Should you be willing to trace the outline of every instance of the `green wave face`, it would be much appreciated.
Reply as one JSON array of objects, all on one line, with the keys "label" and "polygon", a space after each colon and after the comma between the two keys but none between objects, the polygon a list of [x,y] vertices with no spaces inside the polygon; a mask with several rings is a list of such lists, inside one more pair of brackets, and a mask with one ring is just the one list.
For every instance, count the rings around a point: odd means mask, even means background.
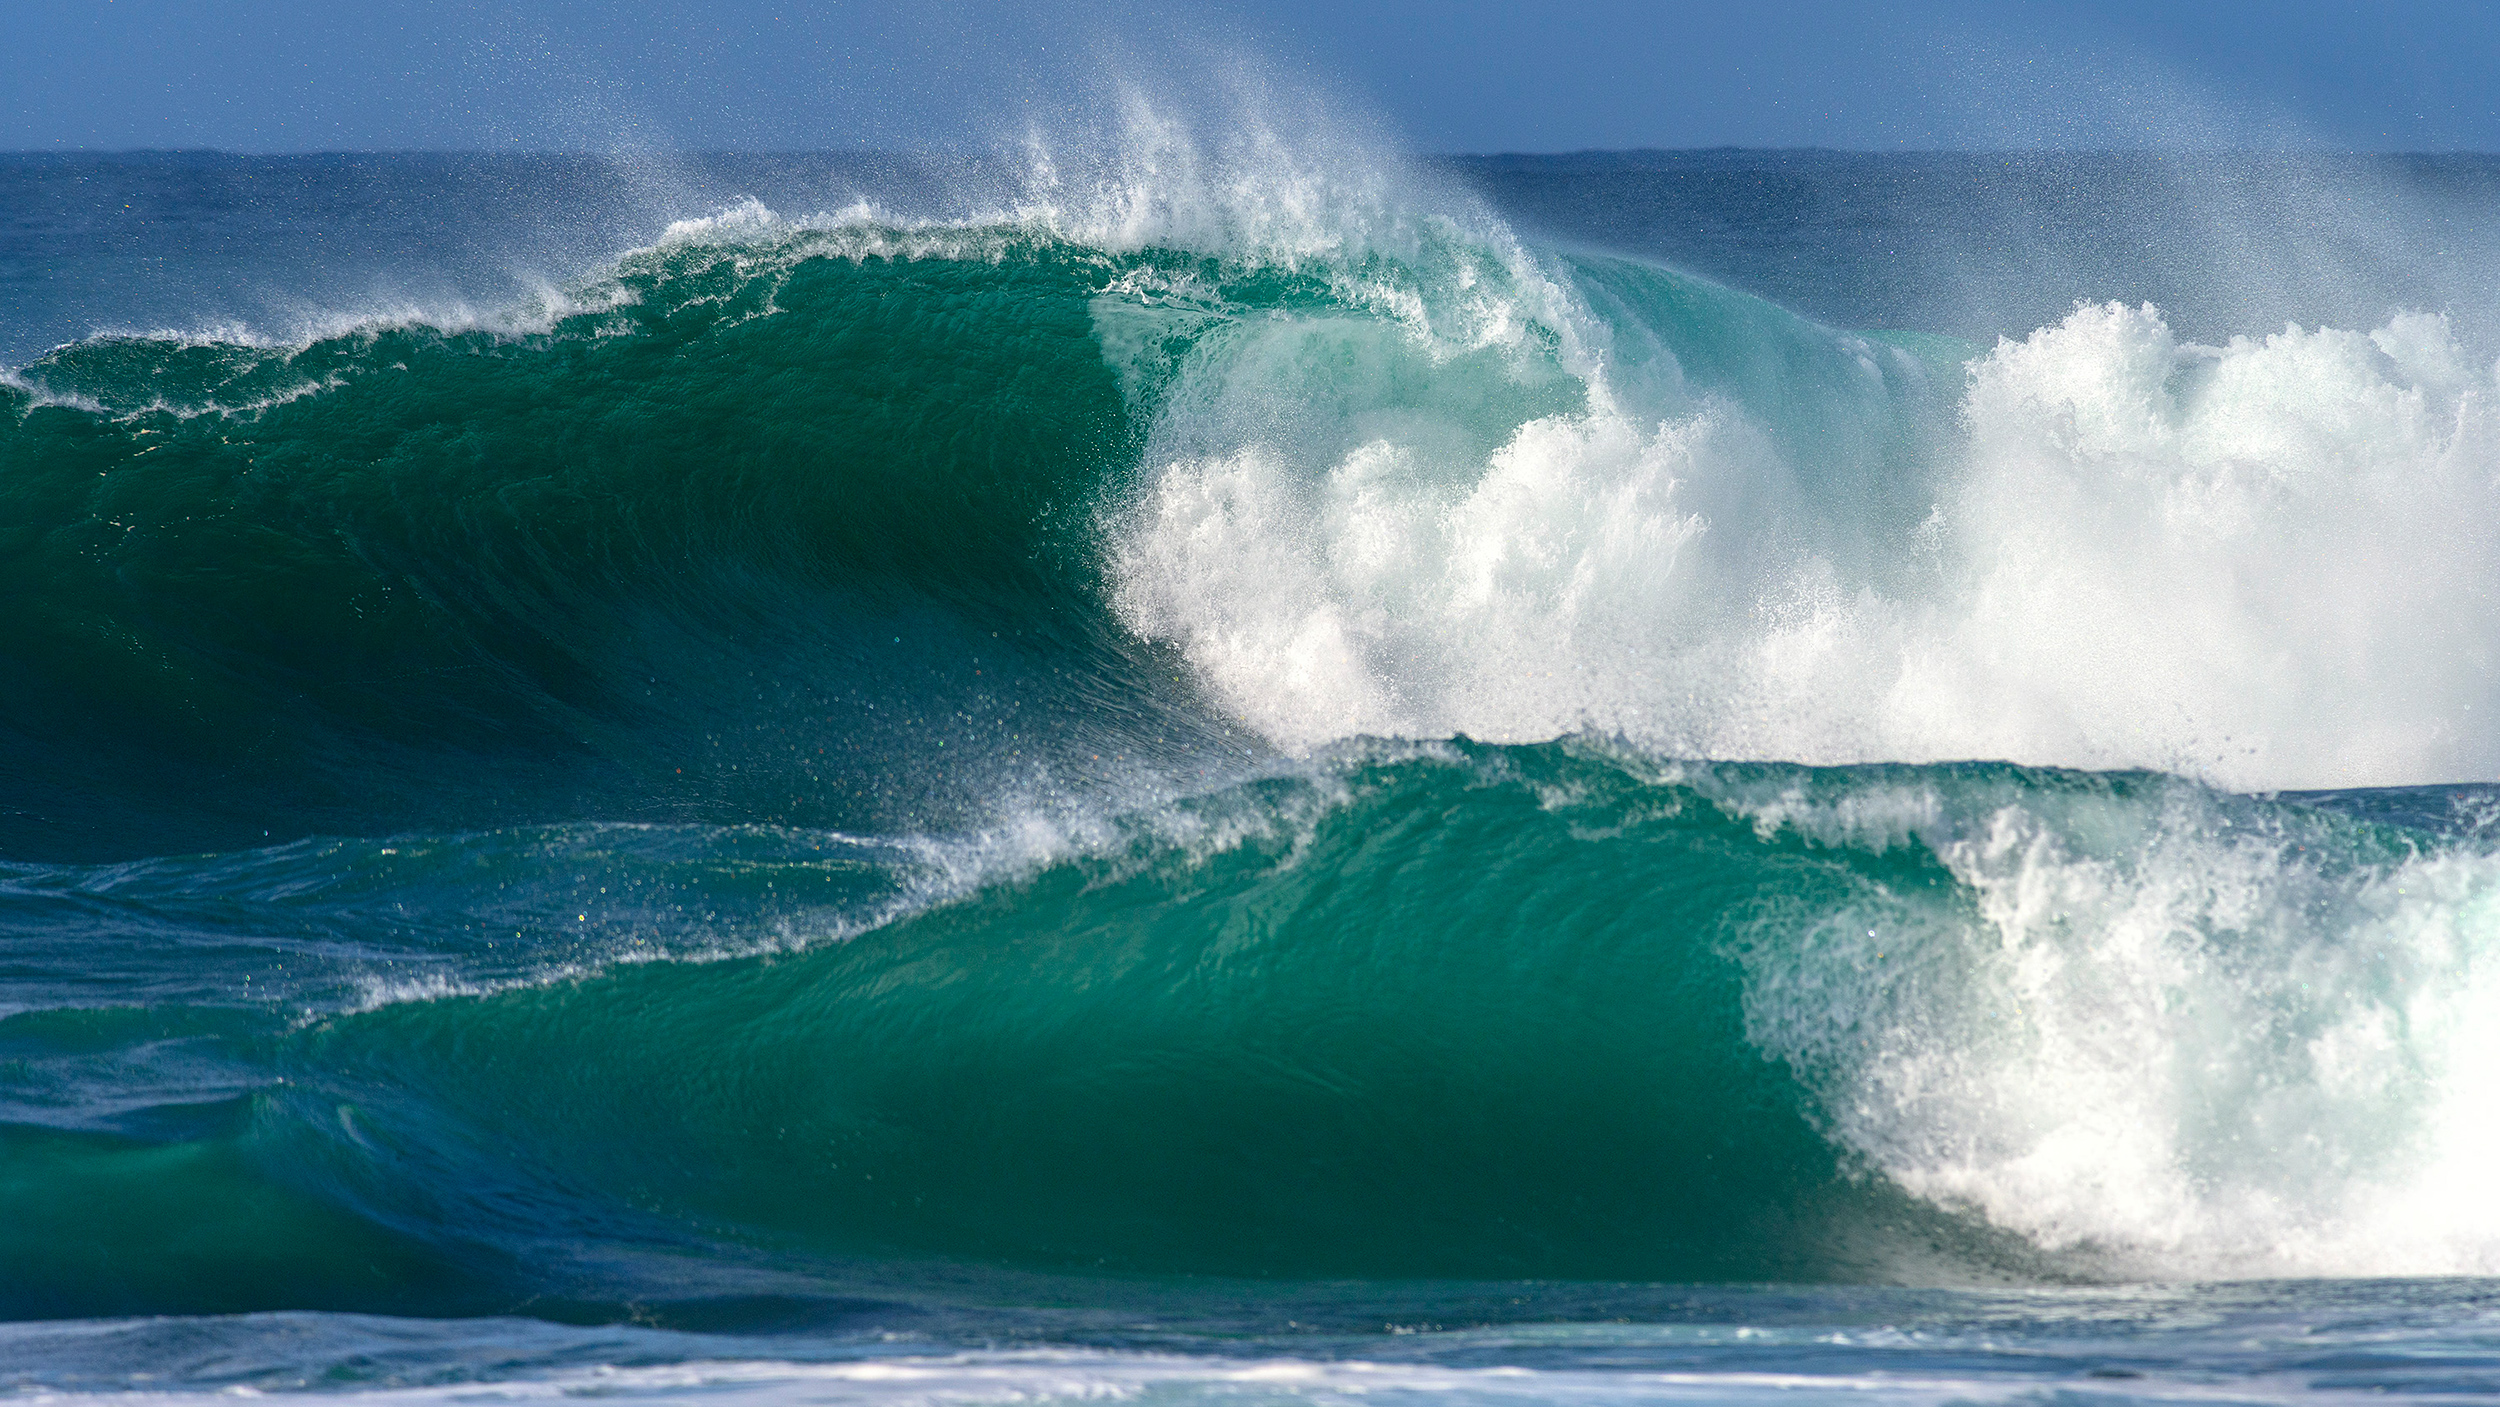
[{"label": "green wave face", "polygon": [[[7,1151],[22,1205],[58,1205],[58,1219],[19,1223],[9,1261],[46,1270],[11,1312],[139,1312],[273,1302],[472,1306],[507,1292],[552,1224],[628,1244],[739,1247],[783,1265],[893,1256],[1071,1269],[1301,1277],[1866,1278],[1932,1262],[1986,1269],[2009,1249],[1884,1187],[1826,1140],[1809,1089],[1746,1040],[1744,945],[1752,926],[1906,890],[1953,904],[1951,879],[1928,856],[1837,852],[1757,828],[1699,793],[1552,747],[1392,754],[1344,770],[1263,780],[1138,821],[1120,837],[843,942],[721,961],[633,963],[489,994],[404,1002],[290,1031],[225,1029],[203,1037],[260,1073],[222,1121],[157,1146],[55,1135]],[[121,1274],[130,1250],[83,1240],[104,1209],[76,1201],[106,1187],[137,1208],[131,1242],[161,1221],[192,1229],[157,1246],[157,1277]],[[34,1016],[0,1024],[31,1044]]]},{"label": "green wave face", "polygon": [[[1728,818],[1644,794],[1625,779],[1559,814],[1544,807],[1535,777],[1424,759],[1358,771],[1339,798],[1281,781],[1172,818],[1186,838],[1141,837],[1116,856],[1064,865],[826,950],[710,965],[621,968],[581,982],[405,1007],[325,1024],[293,1054],[305,1072],[353,1071],[364,1125],[402,1155],[423,1159],[449,1113],[464,1145],[514,1149],[538,1186],[582,1189],[690,1225],[852,1254],[906,1250],[1034,1263],[1263,1275],[1750,1277],[1830,1271],[1823,1219],[1845,1191],[1790,1079],[1744,1044],[1739,974],[1724,949],[1729,908],[1866,884],[1849,866],[1763,848]],[[482,1098],[455,1110],[393,1094],[465,1084]]]},{"label": "green wave face", "polygon": [[0,725],[26,806],[20,844],[175,849],[276,826],[366,830],[476,813],[560,814],[590,804],[626,812],[857,819],[878,811],[869,750],[890,756],[871,706],[917,718],[921,701],[1051,663],[1121,678],[1123,649],[1089,613],[1071,534],[1104,468],[1133,453],[1130,415],[1096,346],[1087,305],[1105,270],[1046,248],[984,261],[852,259],[695,248],[644,255],[600,294],[615,306],[522,334],[383,327],[279,351],[119,338],[73,345],[28,368],[0,421],[0,581],[15,606],[0,627]]}]

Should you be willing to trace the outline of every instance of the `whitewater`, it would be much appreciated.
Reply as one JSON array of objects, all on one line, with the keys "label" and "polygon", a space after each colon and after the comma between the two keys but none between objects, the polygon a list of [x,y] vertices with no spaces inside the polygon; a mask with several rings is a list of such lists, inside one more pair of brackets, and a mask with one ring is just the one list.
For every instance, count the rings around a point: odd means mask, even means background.
[{"label": "whitewater", "polygon": [[[0,396],[0,1381],[33,1397],[292,1391],[411,1401],[597,1396],[935,1403],[1064,1400],[2275,1400],[2320,1394],[2493,1395],[2491,1086],[2500,1073],[2500,746],[2494,742],[2500,363],[2452,233],[2500,207],[2488,170],[2288,161],[2222,178],[2172,159],[1681,155],[1417,162],[1328,129],[1191,122],[1137,101],[1104,143],[1031,143],[981,160],[724,163],[578,216],[526,263],[519,233],[613,173],[562,159],[6,158],[0,184],[67,205],[73,185],[155,200],[163,231],[62,216],[18,252]],[[2039,319],[1994,330],[1909,247],[1774,246],[1824,203],[1889,199],[1894,240],[1987,191],[2009,212],[2099,181],[2053,260],[1996,274]],[[471,211],[447,264],[286,262],[235,232],[302,218],[287,183]],[[2342,246],[2222,244],[2251,180],[2277,200],[2414,215]],[[57,273],[188,247],[188,283],[137,271],[109,308],[61,301]],[[2149,274],[2120,258],[2163,200],[2178,258]],[[2358,264],[2438,227],[2436,254]],[[2234,291],[2195,271],[2265,263]]]}]

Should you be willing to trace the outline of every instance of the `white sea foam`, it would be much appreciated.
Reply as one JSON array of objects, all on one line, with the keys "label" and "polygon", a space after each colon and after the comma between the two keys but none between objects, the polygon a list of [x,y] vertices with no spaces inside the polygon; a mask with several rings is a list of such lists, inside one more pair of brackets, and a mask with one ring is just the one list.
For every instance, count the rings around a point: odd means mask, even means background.
[{"label": "white sea foam", "polygon": [[2487,1014],[2500,999],[2500,856],[2477,844],[2359,856],[2352,827],[2253,811],[2182,782],[2127,795],[1954,788],[1931,779],[1840,796],[1701,781],[1767,830],[1790,829],[1819,844],[1885,848],[1913,840],[1938,855],[1959,885],[1953,895],[1877,888],[1803,926],[1776,919],[1746,946],[1749,1032],[1759,1048],[1791,1063],[1822,1093],[1833,1135],[1873,1169],[1927,1200],[1973,1211],[2094,1273],[2170,1277],[2500,1273],[2500,1213],[2483,1191],[2500,1144],[2486,1108],[2500,1046]]},{"label": "white sea foam", "polygon": [[[1354,1359],[1226,1358],[1087,1350],[1032,1350],[867,1358],[844,1362],[713,1360],[654,1366],[611,1366],[443,1386],[373,1388],[335,1396],[318,1390],[286,1392],[291,1399],[350,1400],[374,1407],[433,1407],[437,1404],[562,1402],[586,1398],[638,1402],[855,1404],[859,1407],[948,1407],[952,1404],[1130,1402],[1250,1405],[1419,1401],[1461,1407],[1480,1404],[1561,1403],[1585,1404],[1775,1402],[1788,1407],[1836,1407],[1872,1403],[1913,1407],[2026,1399],[2037,1383],[2012,1377],[1910,1371],[1850,1376],[1772,1371],[1533,1370],[1511,1366],[1460,1368]],[[224,1391],[29,1392],[21,1400],[36,1403],[112,1400],[135,1403],[224,1404],[262,1393],[241,1387]],[[2076,1401],[2211,1400],[2213,1393],[2189,1382],[2135,1382],[2127,1394],[2068,1389]]]},{"label": "white sea foam", "polygon": [[[1224,706],[1288,749],[1362,732],[1525,740],[1593,726],[1694,755],[1834,762],[1988,757],[2099,768],[2164,767],[2238,787],[2393,784],[2500,776],[2500,737],[2477,722],[2500,705],[2491,652],[2500,635],[2500,444],[2492,423],[2493,373],[2465,354],[2436,315],[2399,315],[2372,333],[2297,329],[2214,348],[2178,344],[2155,309],[2097,305],[1972,360],[1957,441],[1858,494],[1835,493],[1833,468],[1742,403],[1743,388],[1696,397],[1674,382],[1648,413],[1616,391],[1599,356],[1579,408],[1517,420],[1496,438],[1455,415],[1345,393],[1325,352],[1364,353],[1359,333],[1306,328],[1295,366],[1314,425],[1293,422],[1273,365],[1253,398],[1234,389],[1175,400],[1147,489],[1115,529],[1112,569],[1125,619],[1141,633],[1177,643]],[[1200,374],[1245,382],[1237,346],[1234,365]]]}]

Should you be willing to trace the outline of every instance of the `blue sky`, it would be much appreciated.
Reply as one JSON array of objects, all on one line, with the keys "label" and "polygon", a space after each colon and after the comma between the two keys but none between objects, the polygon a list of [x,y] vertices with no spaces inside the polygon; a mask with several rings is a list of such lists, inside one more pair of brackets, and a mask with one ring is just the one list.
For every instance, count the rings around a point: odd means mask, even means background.
[{"label": "blue sky", "polygon": [[1406,143],[1436,152],[1699,146],[1963,147],[2308,145],[2377,150],[2500,150],[2500,3],[2026,3],[1791,4],[1309,0],[1081,5],[1062,0],[707,0],[0,0],[0,149],[218,147],[237,150],[934,147],[984,143],[1034,117],[1046,123],[1087,108],[1110,79],[1130,78],[1179,102],[1242,60],[1384,123]]}]

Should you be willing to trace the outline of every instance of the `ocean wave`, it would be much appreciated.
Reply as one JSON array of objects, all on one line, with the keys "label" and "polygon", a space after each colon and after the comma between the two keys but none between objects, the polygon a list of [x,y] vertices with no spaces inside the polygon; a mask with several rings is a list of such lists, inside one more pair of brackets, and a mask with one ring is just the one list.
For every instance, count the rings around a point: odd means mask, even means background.
[{"label": "ocean wave", "polygon": [[[302,345],[127,336],[71,345],[11,374],[4,440],[30,604],[12,647],[52,698],[146,715],[115,735],[178,738],[229,762],[183,715],[310,715],[294,728],[354,755],[289,765],[356,771],[389,747],[438,757],[495,732],[597,735],[561,784],[615,793],[620,772],[655,788],[629,696],[742,667],[739,617],[781,634],[767,696],[850,679],[802,657],[859,656],[900,610],[933,615],[953,653],[995,632],[1093,698],[1146,698],[1152,735],[1242,728],[1288,752],[1360,733],[1532,740],[1593,727],[1694,756],[1836,762],[1994,757],[2046,765],[2162,768],[2236,787],[2389,785],[2492,775],[2482,581],[2493,563],[2492,375],[2430,314],[2205,347],[2177,343],[2155,309],[2097,305],[1995,350],[1827,329],[1673,271],[1587,255],[1538,255],[1475,219],[1379,216],[1381,194],[1280,193],[1196,175],[1189,203],[1147,218],[1097,189],[1084,205],[1008,208],[981,222],[902,221],[866,207],[795,221],[752,206],[681,226],[602,277],[500,327],[376,321]],[[885,707],[962,712],[960,683]],[[796,795],[767,814],[850,825]],[[388,705],[371,698],[376,670],[403,684]]]},{"label": "ocean wave", "polygon": [[2489,778],[2493,373],[2434,315],[2188,346],[2152,308],[2099,304],[1995,348],[1825,327],[1674,269],[1527,247],[1474,207],[1243,136],[1214,150],[1141,117],[1119,159],[1079,169],[1039,154],[1012,199],[938,219],[861,206],[806,220],[734,206],[506,320],[372,318],[301,340],[116,335],[58,348],[0,384],[1,849],[38,1001],[0,1021],[26,1088],[0,1128],[7,1313],[131,1313],[309,1304],[442,1312],[636,1293],[677,1273],[801,1274],[866,1262],[1269,1276],[1962,1280],[2500,1271],[2500,1234],[2475,1192],[2495,860],[2482,811],[2234,792]]},{"label": "ocean wave", "polygon": [[[11,1123],[9,1165],[23,1205],[61,1210],[15,1223],[8,1263],[41,1267],[12,1313],[152,1312],[232,1303],[213,1266],[251,1262],[242,1301],[440,1309],[566,1292],[582,1239],[708,1261],[787,1275],[824,1265],[994,1263],[1045,1271],[1283,1276],[1929,1281],[2491,1272],[2500,1244],[2474,1182],[2488,1152],[2475,1101],[2495,1058],[2479,1022],[2500,873],[2474,792],[2403,826],[2311,802],[2248,799],[2167,777],[1976,765],[1843,768],[1684,762],[1582,738],[1530,747],[1365,745],[1127,817],[1048,857],[1003,850],[967,889],[912,888],[918,861],[848,853],[860,902],[805,909],[805,867],[756,873],[758,837],[696,830],[634,842],[712,859],[605,892],[508,861],[459,896],[412,870],[360,901],[445,934],[452,972],[496,964],[483,914],[551,942],[596,912],[602,922],[522,980],[418,986],[302,1019],[284,996],[262,1026],[105,1010],[13,1016],[0,1033],[23,1049],[116,1049],[134,1018],[215,1071],[216,1116],[122,1115],[89,1129]],[[740,952],[639,946],[653,912],[752,909],[759,886],[792,912]],[[143,1276],[108,1271],[77,1198],[118,1187],[136,1237],[168,1218],[192,1229]],[[400,1268],[350,1294],[372,1259]]]}]

